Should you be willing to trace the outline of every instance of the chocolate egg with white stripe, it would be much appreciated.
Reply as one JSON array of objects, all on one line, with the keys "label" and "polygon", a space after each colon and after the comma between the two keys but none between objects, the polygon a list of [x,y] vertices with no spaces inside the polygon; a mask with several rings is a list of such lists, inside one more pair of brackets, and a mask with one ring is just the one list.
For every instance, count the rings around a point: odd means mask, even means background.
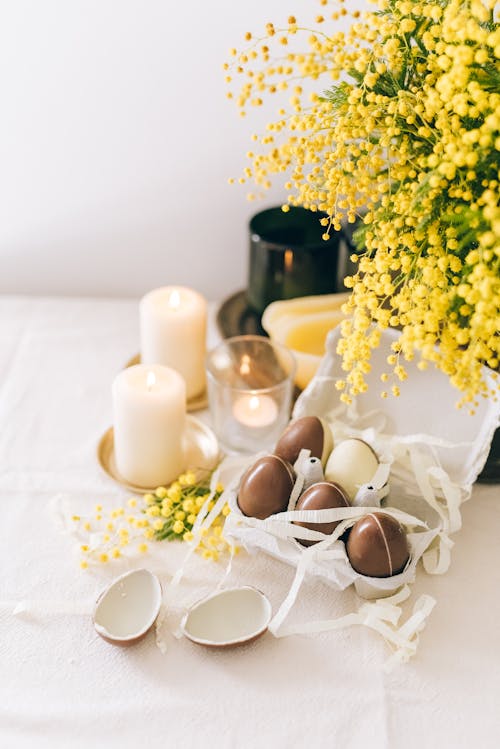
[{"label": "chocolate egg with white stripe", "polygon": [[272,515],[287,509],[288,503],[295,481],[295,473],[289,462],[276,455],[268,455],[257,460],[246,472],[241,481],[238,493],[238,506],[244,515],[260,519],[264,519]]},{"label": "chocolate egg with white stripe", "polygon": [[306,449],[310,450],[311,456],[319,459],[324,467],[333,447],[333,437],[329,425],[322,419],[316,416],[306,416],[291,422],[281,436],[276,445],[274,452],[293,465],[297,459],[301,450]]},{"label": "chocolate egg with white stripe", "polygon": [[352,528],[347,541],[346,549],[349,560],[354,570],[363,575],[371,577],[388,577],[398,574],[403,571],[409,559],[409,551],[406,533],[402,525],[390,515],[380,512],[375,512],[367,515],[358,520]]},{"label": "chocolate egg with white stripe", "polygon": [[[343,490],[339,485],[329,482],[323,481],[314,484],[307,489],[301,496],[295,508],[297,510],[303,510],[305,511],[342,508],[351,506]],[[297,525],[312,530],[316,530],[327,535],[331,535],[341,520],[327,522],[318,523],[299,521],[293,521]],[[305,546],[310,546],[318,542],[317,541],[298,539],[299,543]]]}]

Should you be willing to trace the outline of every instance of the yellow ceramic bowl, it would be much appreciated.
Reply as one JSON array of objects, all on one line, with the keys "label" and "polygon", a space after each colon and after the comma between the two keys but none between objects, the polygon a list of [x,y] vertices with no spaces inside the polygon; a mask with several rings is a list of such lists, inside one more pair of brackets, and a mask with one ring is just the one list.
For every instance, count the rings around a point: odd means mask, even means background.
[{"label": "yellow ceramic bowl", "polygon": [[262,325],[272,339],[285,345],[294,352],[297,362],[297,371],[295,381],[298,386],[303,389],[313,377],[324,354],[326,337],[329,331],[340,323],[346,317],[340,308],[349,297],[348,293],[312,296],[274,302],[269,305],[264,312],[262,319]]}]

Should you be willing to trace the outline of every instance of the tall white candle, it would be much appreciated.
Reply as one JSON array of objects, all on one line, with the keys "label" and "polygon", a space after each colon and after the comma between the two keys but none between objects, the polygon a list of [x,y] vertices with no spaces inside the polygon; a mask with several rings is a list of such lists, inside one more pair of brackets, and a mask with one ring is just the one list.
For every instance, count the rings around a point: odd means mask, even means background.
[{"label": "tall white candle", "polygon": [[123,478],[138,486],[150,488],[171,482],[185,469],[182,441],[186,416],[186,390],[183,378],[175,370],[159,365],[137,365],[121,371],[114,380],[112,388],[114,421],[114,442],[116,466]]},{"label": "tall white candle", "polygon": [[186,383],[187,399],[201,394],[205,387],[206,317],[206,301],[201,295],[190,289],[183,287],[169,286],[154,290],[145,295],[141,301],[140,310],[141,362],[146,365],[157,363],[172,367],[182,375]]}]

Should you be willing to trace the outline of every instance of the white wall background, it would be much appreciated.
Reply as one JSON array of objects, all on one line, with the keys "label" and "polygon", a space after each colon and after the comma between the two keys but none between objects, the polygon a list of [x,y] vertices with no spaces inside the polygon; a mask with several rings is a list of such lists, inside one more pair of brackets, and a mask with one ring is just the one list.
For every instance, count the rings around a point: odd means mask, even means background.
[{"label": "white wall background", "polygon": [[243,121],[226,97],[222,65],[231,46],[241,46],[244,31],[261,31],[268,20],[284,24],[290,13],[311,20],[321,9],[315,0],[258,0],[243,2],[232,0],[31,0],[0,0],[0,293],[107,295],[138,295],[155,286],[174,282],[194,286],[211,298],[220,298],[245,285],[247,257],[247,219],[255,210],[282,201],[284,194],[276,187],[264,204],[247,203],[245,187],[227,185],[228,176],[238,175],[244,163],[250,135],[259,125],[256,109]]}]

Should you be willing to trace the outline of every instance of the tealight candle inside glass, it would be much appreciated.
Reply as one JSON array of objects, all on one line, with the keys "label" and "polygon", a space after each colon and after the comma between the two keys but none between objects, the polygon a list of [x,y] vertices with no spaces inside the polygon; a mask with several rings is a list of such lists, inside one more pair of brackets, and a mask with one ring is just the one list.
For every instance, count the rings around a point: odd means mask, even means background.
[{"label": "tealight candle inside glass", "polygon": [[247,335],[226,339],[207,355],[207,387],[212,424],[222,448],[229,453],[252,453],[273,448],[289,420],[295,365],[294,357],[288,349],[263,337]]}]

